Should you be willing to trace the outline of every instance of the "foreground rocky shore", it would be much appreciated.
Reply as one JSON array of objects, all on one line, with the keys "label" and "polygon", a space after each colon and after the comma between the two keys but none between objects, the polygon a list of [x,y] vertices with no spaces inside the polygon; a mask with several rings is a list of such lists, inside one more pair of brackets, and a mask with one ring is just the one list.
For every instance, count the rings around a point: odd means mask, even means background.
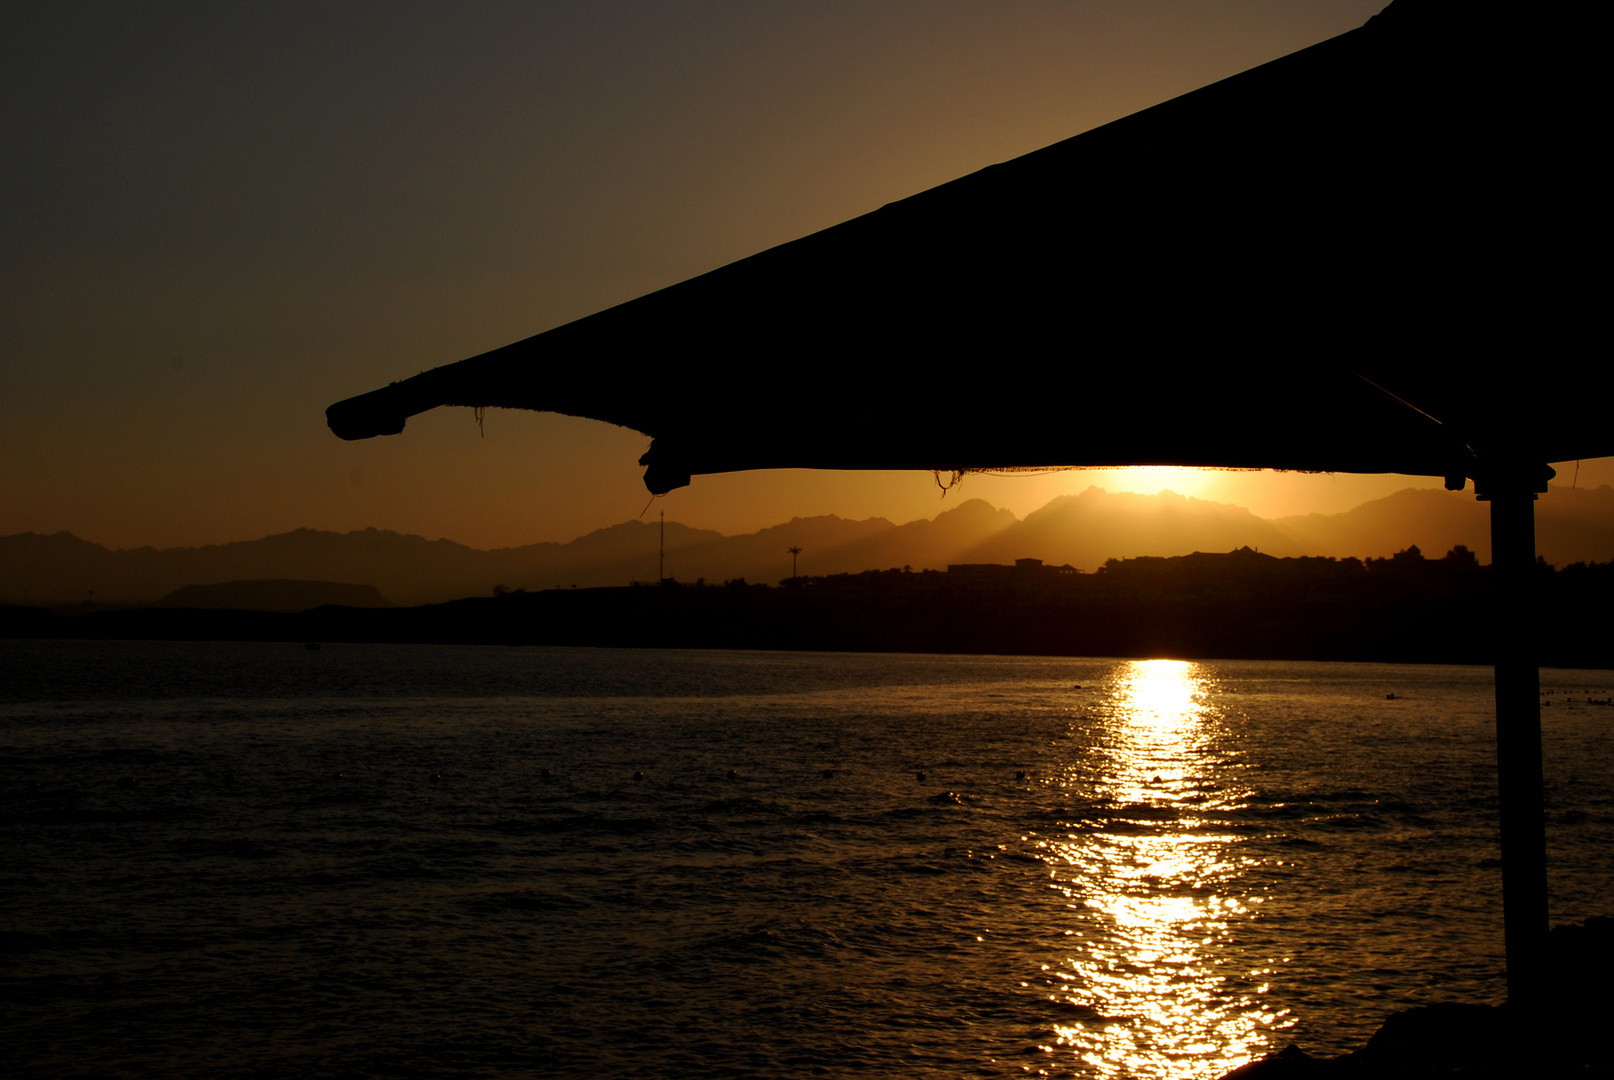
[{"label": "foreground rocky shore", "polygon": [[1546,1017],[1525,1031],[1509,1005],[1438,1004],[1393,1013],[1363,1048],[1335,1058],[1315,1058],[1294,1045],[1231,1072],[1222,1080],[1355,1080],[1359,1078],[1467,1078],[1558,1077],[1581,1078],[1614,1076],[1608,1038],[1614,1003],[1614,918],[1592,918],[1583,923],[1555,927],[1550,934],[1551,962]]}]

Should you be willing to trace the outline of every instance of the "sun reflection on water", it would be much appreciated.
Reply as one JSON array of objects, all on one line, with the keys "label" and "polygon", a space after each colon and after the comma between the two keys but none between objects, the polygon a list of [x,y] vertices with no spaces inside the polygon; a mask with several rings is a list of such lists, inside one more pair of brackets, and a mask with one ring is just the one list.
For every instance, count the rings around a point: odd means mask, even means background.
[{"label": "sun reflection on water", "polygon": [[1287,1026],[1286,1016],[1265,1002],[1264,970],[1241,961],[1235,946],[1239,925],[1253,917],[1257,898],[1243,898],[1237,884],[1245,867],[1228,814],[1242,801],[1234,744],[1216,699],[1214,674],[1191,662],[1154,660],[1129,663],[1118,672],[1105,699],[1089,706],[1073,733],[1088,751],[1069,764],[1063,786],[1090,810],[1079,819],[1061,823],[1061,837],[1044,839],[1043,850],[1073,917],[1070,950],[1047,965],[1055,998],[1079,1007],[1089,1019],[1056,1028],[1060,1050],[1074,1054],[1099,1076],[1140,1077],[1217,1077],[1271,1049],[1273,1030]]}]

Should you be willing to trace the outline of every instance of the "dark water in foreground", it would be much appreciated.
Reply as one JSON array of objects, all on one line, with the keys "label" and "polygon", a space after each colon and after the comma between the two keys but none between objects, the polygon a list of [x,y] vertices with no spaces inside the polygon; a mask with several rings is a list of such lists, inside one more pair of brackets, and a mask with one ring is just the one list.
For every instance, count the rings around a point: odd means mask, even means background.
[{"label": "dark water in foreground", "polygon": [[[1434,1000],[1500,1001],[1502,991],[1490,672],[1486,669],[1317,664],[373,646],[0,642],[0,926],[6,959],[0,1003],[12,1075],[881,1075],[1210,1077],[1292,1040],[1320,1053],[1359,1046],[1391,1010]],[[1607,913],[1614,876],[1614,709],[1583,702],[1614,695],[1614,672],[1543,672],[1554,920]]]}]

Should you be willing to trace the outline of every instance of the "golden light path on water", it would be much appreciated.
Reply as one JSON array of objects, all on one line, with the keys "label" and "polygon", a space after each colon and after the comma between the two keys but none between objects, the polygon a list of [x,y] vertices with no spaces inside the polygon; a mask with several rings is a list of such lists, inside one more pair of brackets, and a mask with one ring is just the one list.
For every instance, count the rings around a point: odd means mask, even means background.
[{"label": "golden light path on water", "polygon": [[1233,887],[1246,866],[1228,815],[1246,795],[1238,778],[1237,745],[1217,704],[1213,674],[1191,662],[1152,660],[1132,663],[1119,672],[1105,699],[1094,702],[1075,720],[1075,743],[1088,749],[1068,765],[1063,784],[1093,811],[1043,842],[1043,852],[1076,917],[1069,953],[1047,966],[1065,987],[1064,1001],[1105,1017],[1103,1021],[1058,1026],[1055,1053],[1073,1053],[1098,1075],[1136,1078],[1216,1077],[1271,1050],[1272,1032],[1293,1022],[1264,1002],[1266,970],[1239,964],[1233,945],[1239,926],[1255,913]]}]

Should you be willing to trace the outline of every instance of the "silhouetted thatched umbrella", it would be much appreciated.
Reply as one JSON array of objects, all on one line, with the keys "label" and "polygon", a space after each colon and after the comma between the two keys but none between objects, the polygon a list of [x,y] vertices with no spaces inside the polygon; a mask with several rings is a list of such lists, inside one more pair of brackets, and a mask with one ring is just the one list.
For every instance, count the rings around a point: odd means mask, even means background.
[{"label": "silhouetted thatched umbrella", "polygon": [[[1534,1002],[1547,925],[1537,674],[1529,629],[1534,499],[1552,473],[1546,463],[1614,454],[1614,430],[1603,417],[1614,376],[1596,341],[1601,303],[1581,254],[1600,251],[1606,224],[1594,168],[1603,125],[1596,41],[1554,9],[1429,0],[1399,0],[1360,29],[1044,149],[512,345],[332,405],[328,423],[344,439],[400,432],[408,416],[443,404],[539,409],[610,421],[650,435],[645,484],[659,494],[704,473],[772,467],[957,470],[1021,466],[1167,464],[1434,475],[1491,499],[1498,603],[1497,682],[1507,948],[1512,1000]],[[797,391],[771,373],[802,371]]]}]

